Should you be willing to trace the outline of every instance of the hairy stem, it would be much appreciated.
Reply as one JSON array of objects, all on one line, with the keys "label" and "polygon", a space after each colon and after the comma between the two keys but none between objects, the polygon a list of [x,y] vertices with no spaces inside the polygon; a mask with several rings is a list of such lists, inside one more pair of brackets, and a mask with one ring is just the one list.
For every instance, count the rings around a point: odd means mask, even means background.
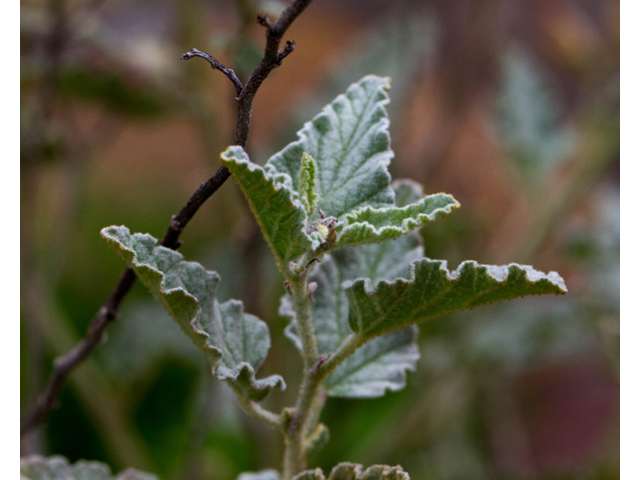
[{"label": "hairy stem", "polygon": [[322,411],[324,408],[328,395],[326,391],[320,388],[310,409],[309,415],[306,423],[304,435],[306,440],[308,440],[308,437],[313,434],[314,431],[319,422]]},{"label": "hairy stem", "polygon": [[307,284],[306,275],[302,274],[303,280],[289,280],[298,329],[298,334],[301,340],[303,349],[304,369],[302,382],[295,411],[285,428],[285,455],[283,469],[283,480],[290,480],[298,473],[306,469],[307,453],[305,446],[306,437],[313,431],[317,424],[326,399],[326,393],[322,389],[322,382],[332,372],[363,343],[361,338],[355,334],[348,337],[338,350],[327,359],[318,355],[317,342],[311,316],[311,301]]},{"label": "hairy stem", "polygon": [[270,427],[280,430],[283,428],[283,422],[280,416],[263,408],[257,403],[249,399],[244,395],[238,392],[237,393],[237,401],[241,407],[249,417],[253,418]]},{"label": "hairy stem", "polygon": [[289,281],[291,288],[291,294],[293,298],[293,306],[296,314],[298,334],[302,343],[302,354],[304,362],[305,371],[310,371],[314,366],[318,359],[318,351],[317,340],[315,336],[315,329],[312,320],[311,299],[306,278],[302,279],[294,280]]},{"label": "hairy stem", "polygon": [[360,336],[356,334],[351,334],[346,338],[338,349],[324,362],[318,366],[318,375],[324,379],[330,374],[345,360],[350,356],[361,346],[365,343],[365,340]]},{"label": "hairy stem", "polygon": [[302,353],[304,366],[302,383],[294,413],[285,427],[285,454],[283,470],[284,480],[289,480],[306,467],[306,454],[304,446],[305,433],[307,429],[306,424],[310,413],[315,402],[322,379],[317,374],[318,350],[316,337],[312,320],[311,299],[307,280],[308,276],[305,272],[296,277],[288,278],[289,290],[292,297],[294,310],[296,314],[297,329],[302,345]]},{"label": "hairy stem", "polygon": [[319,411],[314,406],[320,401],[319,394],[320,389],[323,378],[305,369],[304,376],[294,414],[289,423],[285,432],[285,449],[283,469],[283,480],[290,480],[298,473],[305,470],[307,462],[307,453],[305,447],[305,432],[309,430],[307,424],[312,411]]}]

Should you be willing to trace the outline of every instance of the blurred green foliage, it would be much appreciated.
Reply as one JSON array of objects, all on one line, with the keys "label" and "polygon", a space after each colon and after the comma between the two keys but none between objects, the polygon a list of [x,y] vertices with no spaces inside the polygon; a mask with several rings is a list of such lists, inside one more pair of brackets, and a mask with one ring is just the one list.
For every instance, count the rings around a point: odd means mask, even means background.
[{"label": "blurred green foliage", "polygon": [[154,118],[166,113],[168,109],[167,102],[159,92],[152,92],[147,85],[134,86],[129,82],[124,81],[122,77],[113,72],[102,72],[75,68],[77,69],[67,69],[60,73],[58,80],[58,91],[62,98],[77,99],[94,102],[105,108],[118,114],[146,118]]}]

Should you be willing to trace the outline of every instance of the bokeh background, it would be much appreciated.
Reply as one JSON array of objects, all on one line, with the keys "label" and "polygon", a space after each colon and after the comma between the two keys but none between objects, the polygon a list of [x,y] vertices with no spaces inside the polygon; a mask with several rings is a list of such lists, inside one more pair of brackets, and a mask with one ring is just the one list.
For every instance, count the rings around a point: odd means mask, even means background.
[{"label": "bokeh background", "polygon": [[[469,258],[485,263],[519,262],[561,272],[570,290],[566,297],[519,300],[437,319],[421,326],[421,360],[406,389],[374,400],[330,400],[321,420],[331,429],[332,440],[310,463],[328,469],[340,461],[401,464],[414,479],[619,479],[619,2],[603,0],[434,0],[423,1],[315,0],[284,37],[296,41],[298,47],[261,87],[255,105],[248,151],[259,164],[296,137],[295,132],[337,94],[369,72],[391,77],[392,176],[422,182],[426,192],[451,192],[463,208],[423,230],[427,257],[447,259],[452,267]],[[278,15],[282,2],[254,0],[21,0],[21,401],[23,413],[46,383],[53,358],[68,351],[81,336],[116,281],[124,265],[99,237],[100,228],[116,223],[158,237],[194,190],[219,167],[218,155],[231,141],[235,124],[235,100],[230,82],[199,59],[180,61],[180,55],[194,46],[217,57],[245,78],[261,58],[264,32],[254,21],[257,11]],[[226,386],[212,381],[203,358],[139,284],[125,301],[104,345],[73,375],[45,425],[21,441],[22,454],[39,453],[106,461],[117,471],[129,465],[156,473],[164,480],[233,479],[242,471],[279,467],[282,450],[280,435],[243,416]],[[286,322],[276,314],[283,283],[237,186],[230,180],[205,204],[183,234],[183,255],[221,273],[222,299],[237,298],[270,325],[273,346],[263,372],[284,374],[290,388],[270,395],[265,404],[277,410],[294,402],[301,365],[296,350],[282,335]]]}]

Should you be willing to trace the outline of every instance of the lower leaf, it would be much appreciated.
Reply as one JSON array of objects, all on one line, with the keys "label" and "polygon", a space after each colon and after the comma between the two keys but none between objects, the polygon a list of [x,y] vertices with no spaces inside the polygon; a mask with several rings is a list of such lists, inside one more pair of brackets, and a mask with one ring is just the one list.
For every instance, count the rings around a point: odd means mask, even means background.
[{"label": "lower leaf", "polygon": [[277,471],[269,469],[270,470],[264,470],[255,473],[251,472],[247,472],[243,473],[238,476],[237,480],[280,480],[281,477]]},{"label": "lower leaf", "polygon": [[215,296],[220,278],[216,272],[208,271],[197,262],[186,262],[178,252],[157,245],[157,240],[148,234],[131,234],[128,228],[111,226],[102,230],[101,235],[120,255],[159,302],[210,361],[215,377],[228,382],[236,391],[253,400],[261,400],[273,388],[285,389],[286,384],[280,376],[274,375],[264,379],[255,379],[255,373],[265,359],[270,347],[270,339],[268,327],[263,321],[252,315],[244,313],[242,302],[233,299],[220,304]]},{"label": "lower leaf", "polygon": [[39,455],[28,456],[20,460],[20,480],[159,480],[155,475],[137,471],[133,469],[128,469],[113,477],[111,471],[108,465],[98,462],[81,460],[72,465],[65,457],[59,456],[43,457]]},{"label": "lower leaf", "polygon": [[361,465],[350,463],[341,463],[332,469],[330,476],[327,479],[319,468],[303,472],[295,476],[293,480],[410,480],[409,475],[398,466],[392,467],[384,465],[378,465],[372,466],[364,470]]}]

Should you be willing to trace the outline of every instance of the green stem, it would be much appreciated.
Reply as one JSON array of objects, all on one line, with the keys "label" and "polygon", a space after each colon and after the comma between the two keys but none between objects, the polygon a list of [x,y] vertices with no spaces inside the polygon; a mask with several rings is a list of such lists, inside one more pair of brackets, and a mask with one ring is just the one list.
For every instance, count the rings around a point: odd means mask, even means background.
[{"label": "green stem", "polygon": [[305,470],[307,462],[307,455],[304,442],[305,436],[307,419],[317,400],[317,394],[322,381],[318,376],[309,374],[305,372],[294,414],[290,420],[285,433],[285,447],[283,477],[284,480],[290,480],[297,474]]},{"label": "green stem", "polygon": [[306,469],[307,453],[305,446],[306,435],[313,431],[319,419],[326,398],[321,389],[323,380],[332,372],[364,342],[358,335],[353,334],[347,338],[335,353],[325,362],[316,364],[317,360],[311,368],[305,368],[303,379],[294,415],[291,419],[285,432],[285,452],[283,480],[290,480],[298,473]]},{"label": "green stem", "polygon": [[352,334],[347,337],[336,351],[323,363],[318,368],[318,375],[321,375],[323,379],[330,374],[345,360],[350,356],[361,346],[366,342],[359,334]]},{"label": "green stem", "polygon": [[257,403],[247,398],[239,392],[236,392],[238,402],[241,407],[250,417],[255,419],[266,425],[279,430],[283,428],[283,422],[280,416],[263,408]]},{"label": "green stem", "polygon": [[296,316],[298,334],[302,343],[302,354],[304,362],[305,374],[313,368],[318,359],[318,349],[314,326],[312,320],[311,300],[307,282],[307,275],[304,273],[297,278],[288,280],[291,288],[291,294],[293,298],[293,305]]},{"label": "green stem", "polygon": [[319,387],[315,400],[310,409],[309,415],[306,424],[306,428],[304,434],[306,440],[308,440],[308,437],[313,434],[314,431],[319,422],[322,411],[324,408],[328,395],[326,391]]},{"label": "green stem", "polygon": [[312,320],[311,300],[307,282],[308,272],[304,272],[296,277],[289,277],[288,281],[295,311],[298,332],[302,345],[302,354],[304,363],[303,378],[294,414],[289,420],[285,432],[285,450],[283,472],[283,480],[291,480],[294,475],[304,470],[306,466],[306,455],[304,444],[307,420],[316,400],[323,377],[319,376],[316,364],[318,360],[318,348]]}]

